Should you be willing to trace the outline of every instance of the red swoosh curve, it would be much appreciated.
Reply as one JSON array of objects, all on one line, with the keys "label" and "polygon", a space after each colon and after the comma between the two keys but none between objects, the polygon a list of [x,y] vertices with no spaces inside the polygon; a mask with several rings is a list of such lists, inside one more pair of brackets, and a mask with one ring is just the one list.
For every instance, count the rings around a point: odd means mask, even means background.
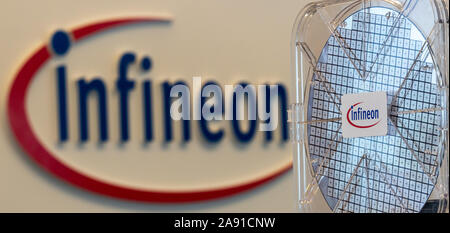
[{"label": "red swoosh curve", "polygon": [[[350,124],[355,127],[358,128],[369,128],[374,126],[378,124],[381,120],[380,120],[377,122],[371,125],[365,126],[363,126],[357,125],[350,121],[349,115],[351,110],[351,109],[350,107],[347,113],[347,120],[349,123]],[[364,102],[359,102],[353,105],[353,107],[354,107]]]},{"label": "red swoosh curve", "polygon": [[[28,156],[46,170],[57,177],[71,184],[92,192],[116,198],[136,201],[164,203],[179,203],[210,200],[233,195],[256,187],[270,181],[284,173],[292,167],[292,162],[274,172],[263,177],[243,183],[231,186],[213,189],[177,192],[175,191],[145,190],[123,187],[93,178],[79,172],[69,167],[60,161],[55,157],[42,145],[37,137],[32,130],[31,125],[27,116],[25,107],[27,90],[34,76],[39,70],[52,56],[51,52],[47,46],[43,45],[24,63],[16,75],[10,90],[8,98],[8,117],[10,126],[17,141],[25,151]],[[105,30],[137,23],[152,22],[168,22],[169,20],[165,18],[127,18],[100,22],[77,28],[71,31],[74,41],[75,42]]]}]

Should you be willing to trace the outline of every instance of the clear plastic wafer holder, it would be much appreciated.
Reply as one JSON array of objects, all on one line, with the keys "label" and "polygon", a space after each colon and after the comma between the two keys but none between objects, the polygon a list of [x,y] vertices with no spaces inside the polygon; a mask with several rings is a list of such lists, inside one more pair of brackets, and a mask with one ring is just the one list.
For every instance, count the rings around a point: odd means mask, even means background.
[{"label": "clear plastic wafer holder", "polygon": [[[370,213],[389,212],[403,213],[426,212],[448,212],[449,156],[448,104],[449,98],[449,15],[448,0],[357,0],[330,0],[310,3],[300,11],[295,21],[292,33],[291,46],[292,85],[295,89],[292,93],[288,117],[293,148],[299,211],[304,212]],[[380,91],[387,92],[387,134],[382,136],[354,137],[344,137],[342,133],[342,96],[348,94]]]}]

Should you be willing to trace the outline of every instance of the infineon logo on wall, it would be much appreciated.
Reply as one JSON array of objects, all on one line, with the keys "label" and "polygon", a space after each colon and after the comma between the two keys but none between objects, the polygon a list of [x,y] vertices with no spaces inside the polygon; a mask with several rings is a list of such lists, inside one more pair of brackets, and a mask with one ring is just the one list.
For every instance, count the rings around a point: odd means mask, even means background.
[{"label": "infineon logo on wall", "polygon": [[[42,46],[30,55],[18,71],[9,90],[8,113],[11,128],[19,144],[32,159],[49,172],[70,183],[93,192],[124,199],[153,202],[185,202],[206,200],[229,196],[261,185],[284,173],[291,167],[290,153],[285,151],[288,134],[286,122],[287,91],[284,85],[275,80],[258,80],[257,84],[242,78],[232,85],[220,78],[201,77],[201,73],[171,76],[171,70],[158,68],[165,67],[156,54],[178,54],[172,47],[155,40],[163,32],[172,29],[171,19],[162,17],[144,17],[108,20],[93,23],[70,30],[56,30]],[[268,122],[276,126],[270,130],[260,130]],[[246,112],[242,110],[253,103],[256,110]],[[276,117],[262,118],[267,112]],[[180,118],[172,116],[180,109]],[[211,120],[204,115],[213,112]]]}]

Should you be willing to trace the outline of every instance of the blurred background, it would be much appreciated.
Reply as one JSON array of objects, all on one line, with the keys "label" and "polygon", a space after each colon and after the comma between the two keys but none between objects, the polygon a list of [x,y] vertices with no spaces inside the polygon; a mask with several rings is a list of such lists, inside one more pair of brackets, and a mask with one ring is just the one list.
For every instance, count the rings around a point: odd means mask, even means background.
[{"label": "blurred background", "polygon": [[[27,111],[33,130],[46,148],[61,161],[89,176],[122,186],[171,191],[204,190],[233,186],[265,177],[288,166],[292,160],[291,143],[283,140],[280,128],[273,133],[273,138],[267,142],[265,134],[257,131],[250,142],[238,141],[228,121],[214,122],[209,125],[211,131],[224,130],[224,136],[217,144],[204,141],[196,121],[191,123],[191,140],[183,143],[180,123],[173,123],[174,140],[164,143],[161,89],[162,82],[183,81],[191,85],[193,76],[201,76],[203,81],[214,81],[221,85],[238,83],[244,81],[251,84],[282,83],[289,93],[290,72],[289,45],[292,26],[296,15],[309,1],[293,0],[278,1],[268,0],[179,0],[123,1],[99,0],[61,1],[51,0],[33,1],[3,1],[0,10],[1,51],[0,68],[0,211],[5,212],[117,212],[175,212],[294,212],[296,205],[293,174],[290,169],[268,183],[230,197],[193,203],[173,204],[146,203],[120,200],[84,191],[61,180],[46,172],[28,157],[15,140],[9,126],[6,105],[10,86],[20,66],[40,45],[47,43],[57,29],[69,30],[90,23],[108,19],[135,16],[161,16],[173,18],[171,23],[130,26],[105,32],[72,46],[68,55],[50,60],[36,75],[27,93]],[[107,87],[110,139],[99,147],[96,105],[89,105],[90,141],[81,145],[78,141],[78,123],[76,81],[82,78],[89,79],[101,76]],[[154,64],[150,73],[143,74],[136,68],[130,69],[130,76],[138,83],[135,91],[130,96],[130,141],[124,144],[119,139],[117,92],[114,87],[117,76],[117,64],[120,56],[126,51],[134,51],[138,57],[150,56]],[[68,76],[69,126],[69,141],[62,144],[58,140],[55,67],[66,64]],[[152,80],[152,102],[154,118],[154,139],[149,143],[142,143],[142,103],[141,80]],[[242,132],[250,127],[242,124]]]}]

